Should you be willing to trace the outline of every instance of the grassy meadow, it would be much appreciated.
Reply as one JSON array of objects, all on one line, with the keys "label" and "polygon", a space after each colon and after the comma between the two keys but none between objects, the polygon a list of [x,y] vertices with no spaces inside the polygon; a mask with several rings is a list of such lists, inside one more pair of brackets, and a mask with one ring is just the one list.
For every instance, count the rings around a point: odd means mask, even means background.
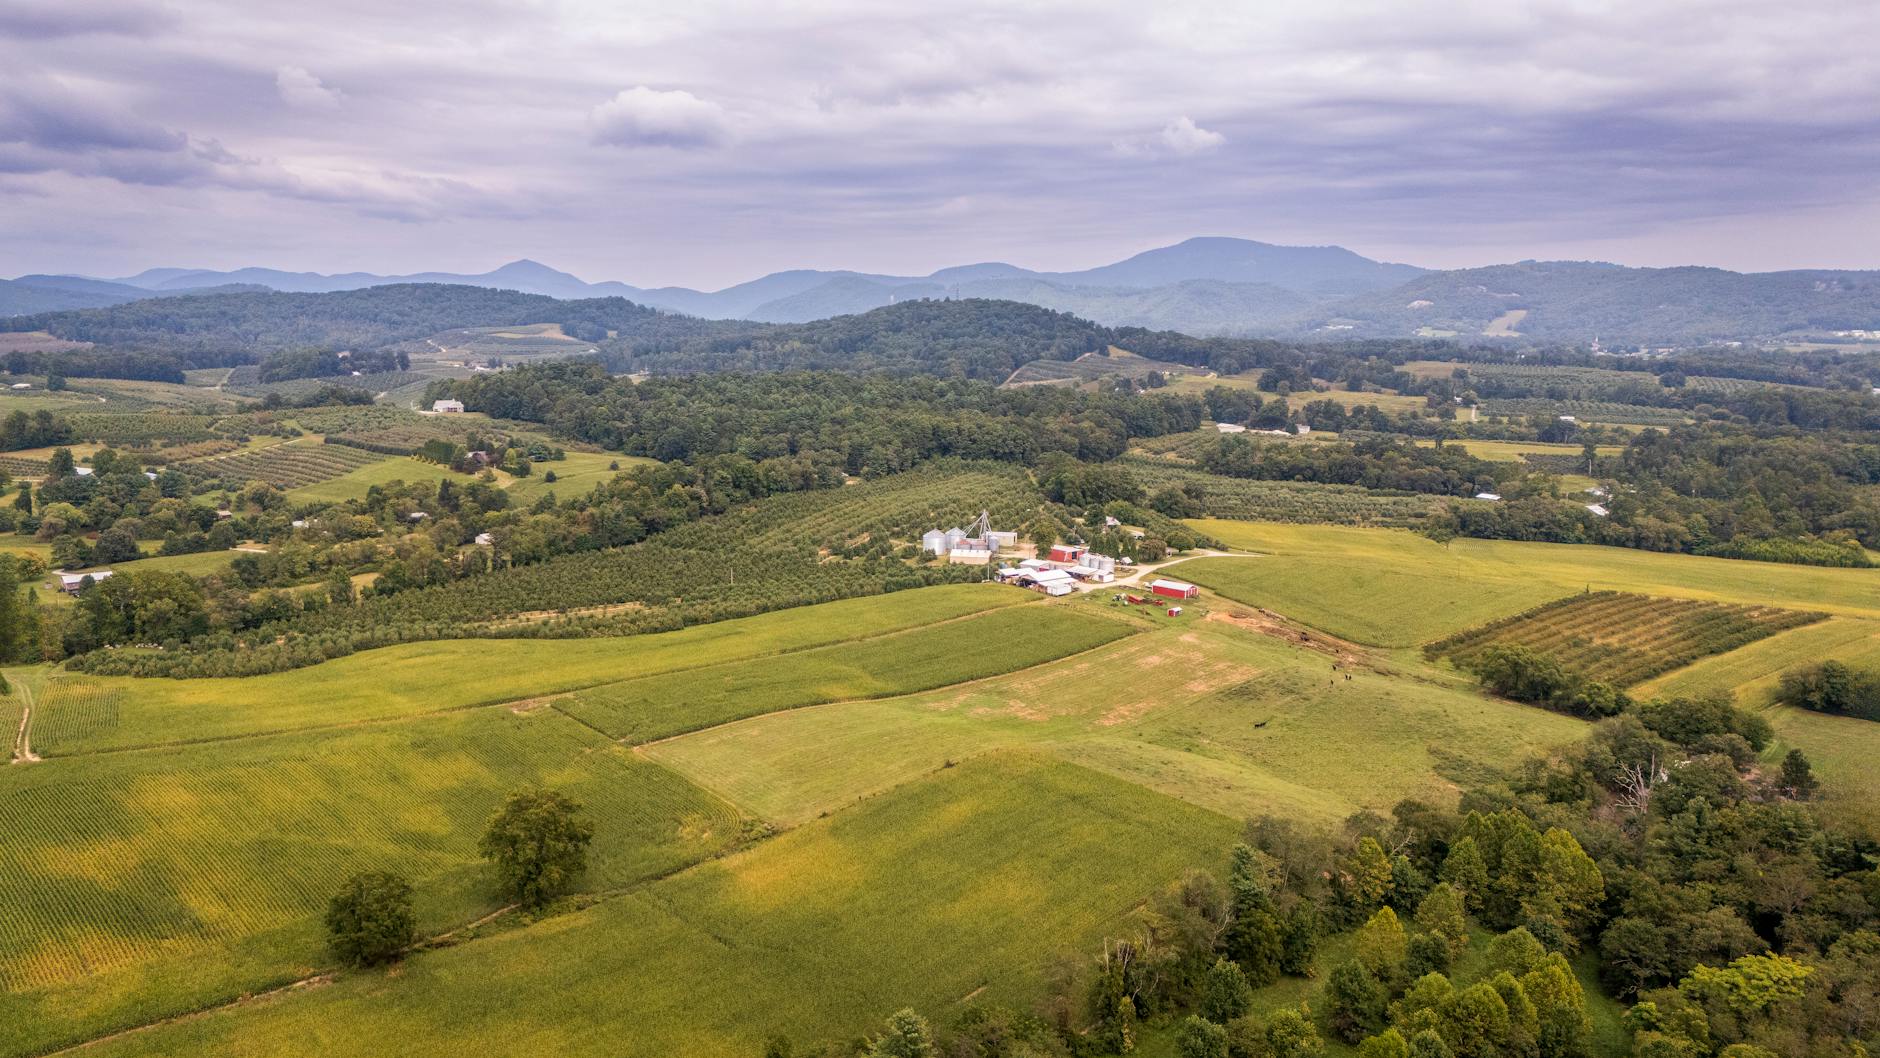
[{"label": "grassy meadow", "polygon": [[351,499],[363,498],[372,487],[399,481],[410,483],[465,478],[446,467],[409,457],[386,457],[336,477],[286,491],[285,495],[290,504],[303,505],[339,503]]},{"label": "grassy meadow", "polygon": [[1459,681],[1405,680],[1363,665],[1334,665],[1328,656],[1221,622],[1207,621],[1168,626],[1076,657],[976,684],[898,698],[797,709],[690,734],[646,747],[644,752],[756,815],[785,825],[799,822],[977,754],[1011,747],[1045,751],[1234,818],[1276,811],[1329,824],[1361,808],[1385,809],[1404,796],[1451,800],[1458,786],[1530,751],[1572,739],[1585,729],[1578,720],[1484,697]]}]

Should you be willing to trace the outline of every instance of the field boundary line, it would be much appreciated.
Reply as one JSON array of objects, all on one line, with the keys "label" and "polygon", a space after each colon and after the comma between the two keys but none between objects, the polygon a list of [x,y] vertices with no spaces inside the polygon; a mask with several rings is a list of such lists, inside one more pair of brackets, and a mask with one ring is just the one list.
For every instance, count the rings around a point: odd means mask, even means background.
[{"label": "field boundary line", "polygon": [[30,742],[30,724],[35,701],[30,687],[24,677],[16,680],[22,704],[22,714],[13,744],[10,764],[23,764],[37,762],[42,759],[32,752]]},{"label": "field boundary line", "polygon": [[[355,720],[181,739],[53,754],[54,760],[131,753],[277,737],[322,731],[332,731],[409,722],[479,709],[496,708],[547,696],[538,694],[520,698],[504,697],[392,716],[360,718]],[[707,669],[718,666],[760,661],[809,651],[897,637],[968,620],[1020,606],[1044,604],[1042,597],[1009,603],[911,627],[802,646],[790,647],[741,658],[673,668],[620,679],[611,679],[550,693],[563,698],[602,686]],[[767,613],[780,613],[807,607],[791,607]],[[637,636],[591,638],[633,639]],[[559,713],[552,701],[547,707]],[[611,742],[614,738],[602,732]]]}]

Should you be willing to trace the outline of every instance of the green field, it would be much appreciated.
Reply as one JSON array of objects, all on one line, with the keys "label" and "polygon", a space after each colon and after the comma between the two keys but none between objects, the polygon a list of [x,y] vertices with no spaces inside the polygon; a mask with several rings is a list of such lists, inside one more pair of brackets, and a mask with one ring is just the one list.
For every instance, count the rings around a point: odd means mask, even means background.
[{"label": "green field", "polygon": [[1011,746],[1050,751],[1068,759],[1234,817],[1277,812],[1331,823],[1363,807],[1385,809],[1406,795],[1451,800],[1458,784],[1534,750],[1575,738],[1585,725],[1567,717],[1483,697],[1458,680],[1403,680],[1362,665],[1333,667],[1333,658],[1272,637],[1254,635],[1224,621],[1180,622],[1079,656],[978,684],[882,701],[848,702],[775,714],[658,743],[644,751],[757,815],[782,823],[799,822],[973,755]]},{"label": "green field", "polygon": [[45,756],[224,738],[394,718],[565,692],[639,676],[774,654],[912,628],[992,608],[1035,602],[1038,596],[1013,588],[969,583],[855,599],[639,637],[568,640],[456,640],[408,644],[364,652],[303,669],[247,678],[175,680],[61,675],[48,681],[34,725],[34,747]]},{"label": "green field", "polygon": [[[659,462],[648,458],[606,453],[571,452],[566,452],[566,458],[533,465],[531,475],[521,478],[501,475],[514,505],[525,506],[551,491],[563,502],[588,493],[596,486],[610,480],[617,474],[637,466],[657,466]],[[558,479],[552,483],[546,481],[545,476],[551,470]],[[617,463],[618,469],[609,469]]]},{"label": "green field", "polygon": [[395,481],[410,483],[454,479],[472,480],[453,472],[449,468],[407,457],[387,457],[341,475],[301,487],[288,490],[285,494],[289,502],[296,505],[331,504],[364,497],[373,486],[390,484]]},{"label": "green field", "polygon": [[23,1052],[239,993],[263,982],[299,977],[325,962],[319,912],[346,874],[363,869],[396,869],[414,879],[422,925],[431,933],[474,918],[497,906],[473,846],[485,818],[508,790],[542,783],[563,789],[589,806],[598,836],[586,883],[591,889],[630,885],[713,854],[741,836],[740,820],[729,806],[553,711],[483,710],[397,725],[327,731],[0,769],[0,814],[8,839],[0,848],[0,1030],[0,1049]]},{"label": "green field", "polygon": [[1168,571],[1247,605],[1264,606],[1354,641],[1389,647],[1413,646],[1580,591],[1602,589],[1880,618],[1880,570],[1835,569],[1663,554],[1623,548],[1461,539],[1443,545],[1404,530],[1198,520],[1187,523],[1233,547],[1261,552],[1261,559],[1205,558],[1182,563]]},{"label": "green field", "polygon": [[850,1037],[872,1029],[892,1010],[910,1004],[947,1021],[968,1001],[1026,1005],[1040,997],[1043,958],[1058,951],[1086,955],[1152,892],[1195,864],[1218,865],[1236,830],[1230,821],[1083,769],[1023,756],[977,760],[738,854],[542,925],[434,953],[406,964],[397,975],[349,974],[332,986],[122,1038],[92,1050],[99,1055],[378,1056],[394,1038],[404,1056],[585,1056],[751,1056],[779,1030],[801,1041]]},{"label": "green field", "polygon": [[1031,606],[1008,608],[886,636],[803,651],[755,661],[740,661],[598,686],[554,702],[556,708],[613,737],[632,743],[641,743],[767,713],[821,703],[909,693],[1015,671],[1098,646],[1129,634],[1133,629],[1123,622],[1065,606]]}]

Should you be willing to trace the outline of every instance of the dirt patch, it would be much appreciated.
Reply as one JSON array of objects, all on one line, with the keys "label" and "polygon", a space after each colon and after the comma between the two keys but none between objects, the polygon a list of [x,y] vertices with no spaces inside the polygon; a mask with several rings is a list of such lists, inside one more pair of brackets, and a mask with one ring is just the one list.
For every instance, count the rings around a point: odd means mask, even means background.
[{"label": "dirt patch", "polygon": [[1370,665],[1371,660],[1366,650],[1358,645],[1303,626],[1281,615],[1267,609],[1212,611],[1203,620],[1224,623],[1321,653],[1347,665]]},{"label": "dirt patch", "polygon": [[548,707],[556,701],[572,697],[572,691],[518,700],[503,705],[511,712],[518,715],[528,715]]}]

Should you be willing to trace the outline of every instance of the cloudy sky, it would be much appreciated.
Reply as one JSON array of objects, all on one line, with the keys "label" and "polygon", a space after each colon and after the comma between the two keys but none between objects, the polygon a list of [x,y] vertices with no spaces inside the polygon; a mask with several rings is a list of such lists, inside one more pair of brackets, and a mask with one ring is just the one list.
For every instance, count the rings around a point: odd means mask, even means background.
[{"label": "cloudy sky", "polygon": [[45,271],[119,276],[157,265],[383,271],[482,270],[525,255],[597,280],[717,287],[785,267],[841,267],[909,273],[986,259],[1050,269],[1086,267],[1201,233],[1349,247],[1371,256],[1439,267],[1558,257],[1743,268],[1880,267],[1880,3],[1866,0],[1417,3],[1397,0],[894,4],[816,0],[774,4],[610,0],[0,0],[0,275]]}]

